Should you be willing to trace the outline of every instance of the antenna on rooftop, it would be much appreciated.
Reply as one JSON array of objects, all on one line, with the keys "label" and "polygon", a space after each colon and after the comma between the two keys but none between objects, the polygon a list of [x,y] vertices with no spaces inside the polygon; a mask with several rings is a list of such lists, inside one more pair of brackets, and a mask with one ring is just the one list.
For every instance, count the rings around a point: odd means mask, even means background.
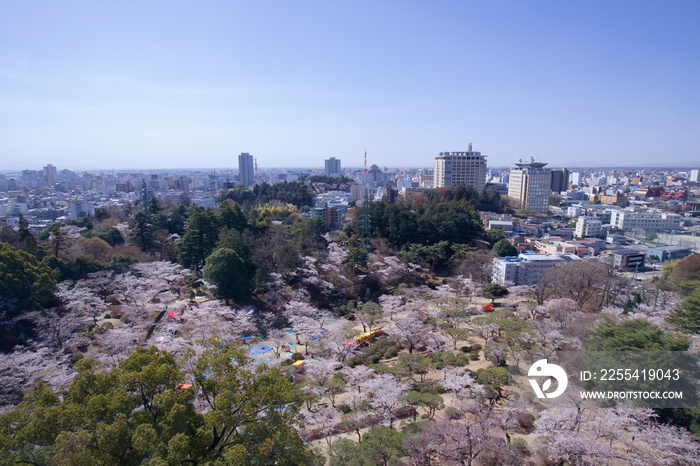
[{"label": "antenna on rooftop", "polygon": [[468,151],[471,152],[472,152],[472,144],[470,141],[468,148],[469,146]]}]

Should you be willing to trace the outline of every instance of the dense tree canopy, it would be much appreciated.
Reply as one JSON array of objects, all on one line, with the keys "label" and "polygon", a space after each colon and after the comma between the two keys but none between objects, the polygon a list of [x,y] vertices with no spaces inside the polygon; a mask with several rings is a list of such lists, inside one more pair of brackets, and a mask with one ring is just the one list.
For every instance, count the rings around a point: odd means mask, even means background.
[{"label": "dense tree canopy", "polygon": [[592,333],[590,344],[591,349],[599,351],[633,351],[637,350],[658,351],[686,351],[690,344],[687,338],[677,336],[671,333],[665,332],[657,326],[647,321],[637,319],[618,322],[612,319],[603,319]]},{"label": "dense tree canopy", "polygon": [[27,252],[15,248],[6,243],[0,243],[0,309],[10,315],[16,315],[26,310],[39,309],[52,303],[55,299],[53,292],[55,282],[51,275],[51,270],[48,266],[37,260],[35,256]]},{"label": "dense tree canopy", "polygon": [[700,287],[697,287],[688,295],[684,298],[680,305],[671,311],[668,320],[669,322],[677,325],[683,330],[687,332],[696,334],[700,333]]},{"label": "dense tree canopy", "polygon": [[248,296],[251,290],[251,277],[245,263],[238,254],[233,249],[221,248],[216,250],[207,258],[203,271],[203,278],[217,287],[217,295],[226,300],[239,300]]},{"label": "dense tree canopy", "polygon": [[[78,372],[62,400],[47,386],[39,383],[14,410],[0,414],[0,455],[2,464],[125,465],[207,464],[212,465],[243,464],[276,464],[283,465],[316,464],[317,459],[313,452],[306,450],[291,426],[298,424],[298,410],[302,401],[301,394],[278,369],[264,366],[249,367],[246,355],[236,348],[223,348],[217,345],[198,356],[188,355],[182,368],[169,353],[152,348],[138,348],[115,369],[104,373],[94,360],[84,359],[76,365]],[[195,404],[208,406],[206,410],[195,410]]]},{"label": "dense tree canopy", "polygon": [[[391,245],[398,249],[403,248],[410,244],[429,246],[444,241],[450,243],[470,245],[484,234],[483,226],[476,210],[473,205],[464,200],[450,200],[439,203],[435,202],[422,203],[415,211],[403,203],[375,202],[370,204],[370,218],[373,237],[379,237],[386,238]],[[350,228],[351,232],[357,234],[361,231],[362,219],[362,208],[357,208]]]},{"label": "dense tree canopy", "polygon": [[229,199],[241,205],[248,203],[252,204],[256,206],[276,201],[292,204],[299,208],[312,205],[313,195],[312,191],[305,185],[301,182],[284,182],[271,185],[264,183],[257,185],[251,190],[248,188],[240,185],[222,192],[221,195],[222,200]]}]

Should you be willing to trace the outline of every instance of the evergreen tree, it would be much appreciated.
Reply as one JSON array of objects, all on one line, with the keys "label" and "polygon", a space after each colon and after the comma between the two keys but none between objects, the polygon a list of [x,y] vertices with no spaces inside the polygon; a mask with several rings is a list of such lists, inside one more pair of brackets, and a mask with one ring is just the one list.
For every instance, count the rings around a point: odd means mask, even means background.
[{"label": "evergreen tree", "polygon": [[185,234],[178,244],[178,262],[185,267],[192,269],[199,276],[201,276],[201,271],[207,257],[212,253],[215,248],[218,237],[218,226],[216,218],[210,209],[202,211],[198,211],[191,215],[186,223]]},{"label": "evergreen tree", "polygon": [[502,298],[508,295],[508,289],[501,285],[494,283],[489,284],[485,285],[482,291],[481,296],[492,300],[492,305],[494,305],[496,299]]},{"label": "evergreen tree", "polygon": [[239,300],[248,296],[251,288],[251,278],[245,264],[238,254],[232,249],[221,248],[216,250],[206,259],[206,263],[203,270],[203,276],[208,282],[217,286],[217,295],[224,300]]},{"label": "evergreen tree", "polygon": [[21,249],[31,254],[36,256],[39,254],[39,250],[38,245],[36,239],[32,233],[29,229],[29,224],[27,220],[21,215],[19,217],[18,240],[20,249]]},{"label": "evergreen tree", "polygon": [[143,213],[140,212],[135,215],[130,224],[131,231],[129,235],[132,242],[145,252],[152,253],[155,245],[155,228],[150,217]]},{"label": "evergreen tree", "polygon": [[6,243],[0,243],[0,309],[12,316],[16,315],[25,310],[31,310],[38,309],[51,304],[55,301],[53,290],[55,284],[51,269],[45,264],[37,260],[35,256],[29,253],[15,248]]},{"label": "evergreen tree", "polygon": [[506,239],[501,239],[494,244],[493,251],[496,256],[500,257],[517,256],[517,249]]},{"label": "evergreen tree", "polygon": [[675,324],[684,331],[689,333],[696,334],[700,333],[700,287],[696,287],[693,292],[685,297],[679,307],[676,308],[671,311],[667,320],[671,323]]}]

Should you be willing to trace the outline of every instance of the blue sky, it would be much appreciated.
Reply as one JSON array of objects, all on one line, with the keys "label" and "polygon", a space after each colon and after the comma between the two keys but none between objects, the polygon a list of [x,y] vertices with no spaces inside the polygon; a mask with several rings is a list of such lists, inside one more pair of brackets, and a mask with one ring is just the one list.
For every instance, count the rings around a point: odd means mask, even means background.
[{"label": "blue sky", "polygon": [[437,152],[466,150],[469,143],[488,156],[489,166],[508,166],[519,158],[534,157],[555,166],[681,164],[700,166],[700,1],[507,1],[201,1],[63,1],[0,0],[0,171],[39,167],[51,162],[60,169],[216,167],[236,167],[239,152],[253,153],[261,167],[319,166],[330,156],[339,157],[344,166],[360,166],[366,148],[369,162],[384,166],[430,166]]}]

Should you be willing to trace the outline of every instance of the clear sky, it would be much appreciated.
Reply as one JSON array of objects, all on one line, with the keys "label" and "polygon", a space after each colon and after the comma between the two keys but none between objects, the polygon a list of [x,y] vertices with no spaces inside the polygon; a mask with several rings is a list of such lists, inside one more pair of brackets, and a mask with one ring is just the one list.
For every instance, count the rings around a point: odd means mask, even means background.
[{"label": "clear sky", "polygon": [[51,162],[60,169],[215,167],[236,167],[239,152],[251,152],[261,167],[323,166],[324,158],[339,157],[344,166],[360,166],[366,148],[369,162],[384,166],[430,166],[438,152],[466,150],[469,143],[488,157],[489,166],[508,166],[519,158],[534,157],[555,166],[681,164],[700,166],[700,1],[640,0],[568,1],[564,0],[312,1],[140,1],[0,0],[0,171],[35,168]]}]

